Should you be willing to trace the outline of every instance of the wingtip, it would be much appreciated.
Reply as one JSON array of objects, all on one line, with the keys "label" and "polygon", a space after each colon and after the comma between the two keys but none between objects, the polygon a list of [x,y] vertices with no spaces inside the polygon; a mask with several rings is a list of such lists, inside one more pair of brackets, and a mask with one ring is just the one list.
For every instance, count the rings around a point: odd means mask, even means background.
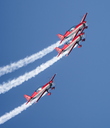
[{"label": "wingtip", "polygon": [[51,81],[53,81],[56,75],[55,73],[51,79]]},{"label": "wingtip", "polygon": [[56,72],[53,77],[54,79],[56,75]]},{"label": "wingtip", "polygon": [[53,75],[56,76],[58,74],[56,73]]}]

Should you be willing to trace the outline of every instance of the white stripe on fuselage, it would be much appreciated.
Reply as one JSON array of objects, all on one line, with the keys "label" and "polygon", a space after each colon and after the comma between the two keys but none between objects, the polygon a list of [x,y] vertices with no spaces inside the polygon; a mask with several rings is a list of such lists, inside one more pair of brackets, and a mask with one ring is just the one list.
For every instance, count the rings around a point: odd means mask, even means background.
[{"label": "white stripe on fuselage", "polygon": [[81,40],[82,36],[77,37],[72,43],[69,44],[69,45],[64,51],[70,50],[76,42],[79,42]]},{"label": "white stripe on fuselage", "polygon": [[48,84],[48,85],[38,92],[38,94],[34,97],[31,99],[36,99],[37,98],[38,99],[41,95],[44,96],[47,92],[42,95],[42,94],[46,89],[49,90],[51,86],[51,84]]},{"label": "white stripe on fuselage", "polygon": [[77,28],[72,31],[74,32],[69,33],[71,34],[66,37],[67,38],[71,36],[77,32],[78,30],[83,28],[85,26],[83,24]]}]

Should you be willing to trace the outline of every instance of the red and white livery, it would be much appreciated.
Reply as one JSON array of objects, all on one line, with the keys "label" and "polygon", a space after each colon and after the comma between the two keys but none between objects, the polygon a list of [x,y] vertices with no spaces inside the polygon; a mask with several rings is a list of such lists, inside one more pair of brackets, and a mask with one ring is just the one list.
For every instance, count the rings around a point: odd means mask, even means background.
[{"label": "red and white livery", "polygon": [[26,97],[27,103],[26,104],[33,101],[35,98],[36,100],[36,102],[38,102],[40,98],[44,96],[46,94],[51,95],[51,92],[48,91],[51,89],[55,89],[55,87],[53,87],[53,81],[56,75],[57,74],[55,74],[50,81],[43,86],[34,91],[34,92],[31,96],[27,95],[24,95],[25,99]]},{"label": "red and white livery", "polygon": [[72,27],[67,31],[66,32],[64,35],[58,34],[57,35],[60,39],[61,40],[60,43],[62,43],[65,39],[72,38],[76,36],[78,35],[76,34],[80,34],[79,33],[83,28],[83,30],[87,28],[88,28],[87,24],[85,20],[88,13],[86,13],[83,17],[80,23],[74,27]]},{"label": "red and white livery", "polygon": [[69,43],[64,45],[62,49],[58,47],[55,48],[58,52],[59,53],[58,56],[66,51],[67,51],[69,52],[65,55],[68,56],[74,47],[76,47],[77,44],[79,48],[83,46],[78,43],[81,41],[85,41],[85,39],[83,39],[83,37],[84,33],[80,33],[79,35],[72,39]]}]

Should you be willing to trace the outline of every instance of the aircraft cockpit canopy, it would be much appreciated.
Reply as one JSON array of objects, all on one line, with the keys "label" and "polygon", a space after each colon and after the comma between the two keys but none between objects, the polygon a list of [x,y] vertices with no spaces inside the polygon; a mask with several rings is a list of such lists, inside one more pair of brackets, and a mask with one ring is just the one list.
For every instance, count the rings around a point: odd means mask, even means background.
[{"label": "aircraft cockpit canopy", "polygon": [[42,88],[41,87],[37,89],[36,88],[35,92],[39,92]]}]

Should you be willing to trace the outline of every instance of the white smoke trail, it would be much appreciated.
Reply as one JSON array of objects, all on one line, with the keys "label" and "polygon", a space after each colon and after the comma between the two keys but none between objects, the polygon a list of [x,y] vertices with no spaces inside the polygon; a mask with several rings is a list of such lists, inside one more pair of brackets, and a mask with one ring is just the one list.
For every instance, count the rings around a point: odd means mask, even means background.
[{"label": "white smoke trail", "polygon": [[7,113],[0,117],[0,124],[6,123],[5,122],[19,114],[23,111],[27,109],[29,107],[34,103],[35,103],[38,98],[37,98],[32,101],[31,102],[31,103],[26,104],[26,102],[20,106],[19,106],[11,111]]},{"label": "white smoke trail", "polygon": [[58,47],[65,43],[67,41],[66,39],[63,43],[62,41],[62,44],[59,44],[60,41],[58,41],[54,44],[53,44],[50,46],[44,49],[39,52],[27,57],[16,62],[10,64],[3,67],[0,67],[0,76],[4,75],[5,74],[13,72],[13,71],[18,69],[24,66],[26,66],[26,65],[35,61],[38,59],[39,59],[51,52],[56,48],[54,47]]},{"label": "white smoke trail", "polygon": [[[20,106],[7,113],[0,117],[0,124],[6,123],[5,122],[19,114],[23,111],[27,109],[29,107],[34,103],[36,102],[39,97],[35,98],[32,102],[31,100],[31,104],[30,101],[27,105],[26,102]],[[42,97],[47,94],[48,93],[44,93],[44,95]]]},{"label": "white smoke trail", "polygon": [[15,116],[19,114],[23,111],[27,109],[31,104],[27,104],[27,106],[25,102],[24,104],[23,104],[20,106],[16,108],[8,113],[7,113],[0,117],[0,124],[2,124]]},{"label": "white smoke trail", "polygon": [[8,91],[14,87],[15,87],[21,84],[26,81],[27,81],[33,77],[34,77],[49,67],[62,58],[67,52],[67,51],[63,54],[62,54],[58,57],[56,56],[54,57],[50,60],[49,60],[46,62],[42,64],[35,69],[29,72],[24,74],[25,75],[20,76],[17,78],[10,81],[6,83],[5,82],[1,85],[0,86],[0,94],[3,93],[7,92]]}]

